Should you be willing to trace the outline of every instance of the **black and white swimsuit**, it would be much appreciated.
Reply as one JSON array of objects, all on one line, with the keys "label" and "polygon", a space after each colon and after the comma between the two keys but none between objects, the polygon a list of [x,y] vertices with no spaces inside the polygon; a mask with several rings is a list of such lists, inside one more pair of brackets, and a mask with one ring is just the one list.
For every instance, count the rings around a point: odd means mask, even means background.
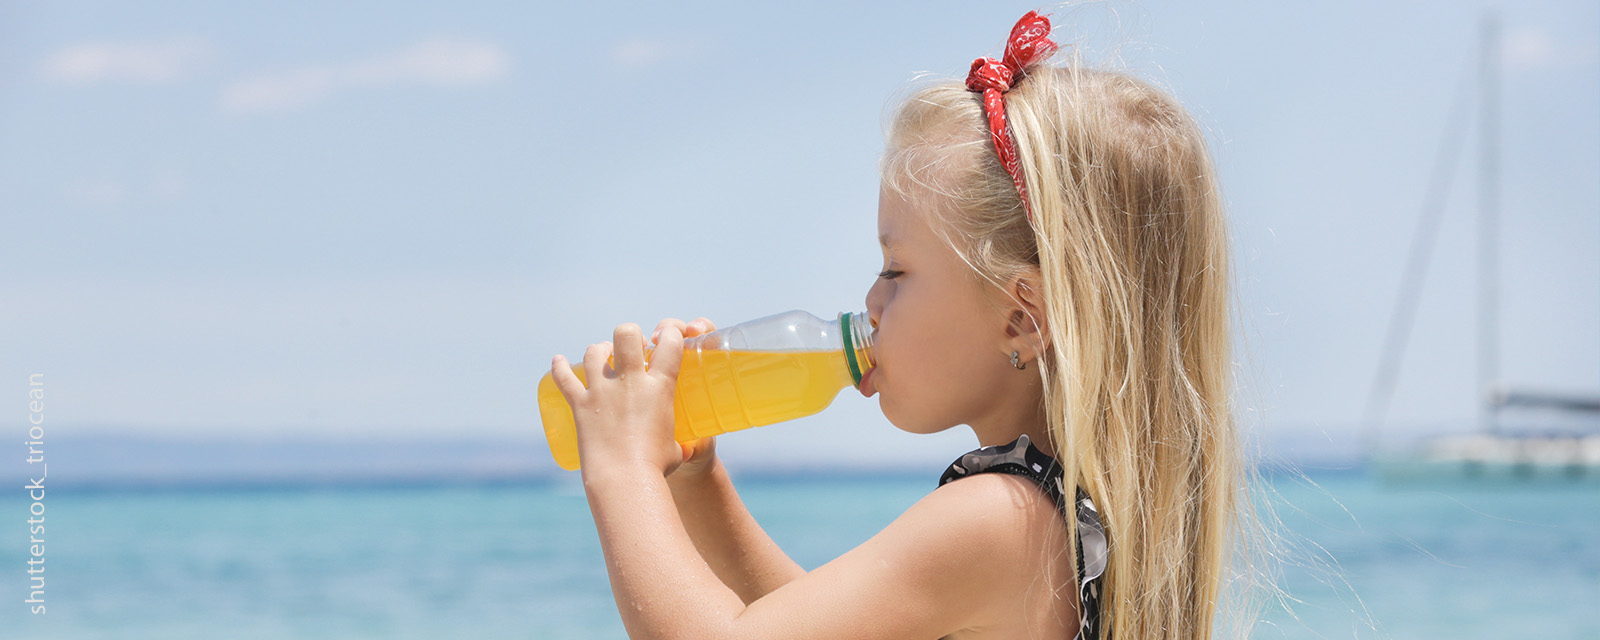
[{"label": "black and white swimsuit", "polygon": [[[1023,476],[1035,482],[1054,502],[1061,513],[1065,514],[1066,507],[1061,469],[1054,458],[1034,447],[1027,435],[1023,434],[1016,440],[1008,444],[976,449],[963,455],[949,466],[940,479],[940,485],[978,473],[995,472]],[[1095,504],[1080,487],[1076,492],[1077,547],[1080,604],[1080,626],[1077,640],[1110,640],[1102,636],[1100,620],[1100,579],[1107,565],[1108,553],[1107,540]]]}]

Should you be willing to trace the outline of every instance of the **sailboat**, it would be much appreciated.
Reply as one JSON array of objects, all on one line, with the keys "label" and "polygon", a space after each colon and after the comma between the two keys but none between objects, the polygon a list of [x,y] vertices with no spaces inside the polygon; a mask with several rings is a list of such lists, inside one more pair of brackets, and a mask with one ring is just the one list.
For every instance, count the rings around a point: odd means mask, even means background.
[{"label": "sailboat", "polygon": [[[1470,85],[1464,82],[1438,157],[1390,325],[1379,369],[1368,398],[1364,421],[1366,458],[1383,482],[1404,484],[1432,480],[1460,481],[1600,483],[1600,392],[1581,393],[1534,388],[1514,388],[1499,381],[1498,308],[1498,131],[1499,21],[1491,10],[1483,19],[1478,78],[1480,103],[1478,176],[1478,386],[1480,390],[1477,432],[1431,437],[1407,448],[1384,449],[1379,446],[1383,415],[1393,392],[1420,285],[1466,127]],[[1501,413],[1509,411],[1529,411],[1543,414],[1550,425],[1565,422],[1567,426],[1507,429]]]}]

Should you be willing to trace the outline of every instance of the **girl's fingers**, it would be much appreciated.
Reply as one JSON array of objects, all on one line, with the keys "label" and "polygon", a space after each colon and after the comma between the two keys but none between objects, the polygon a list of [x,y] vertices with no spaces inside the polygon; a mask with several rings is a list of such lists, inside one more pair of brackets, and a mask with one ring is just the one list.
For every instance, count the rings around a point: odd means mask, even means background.
[{"label": "girl's fingers", "polygon": [[651,340],[653,344],[659,344],[660,335],[664,328],[671,326],[676,326],[679,330],[687,335],[686,330],[686,325],[683,321],[673,318],[665,318],[659,322],[652,335]]},{"label": "girl's fingers", "polygon": [[563,394],[570,405],[574,397],[581,393],[584,388],[582,383],[573,372],[569,363],[563,355],[558,354],[553,357],[552,364],[552,379],[557,388]]},{"label": "girl's fingers", "polygon": [[715,436],[708,436],[696,440],[692,443],[690,460],[697,462],[702,462],[714,454],[715,444]]},{"label": "girl's fingers", "polygon": [[619,372],[624,374],[645,371],[644,357],[644,348],[641,328],[635,323],[624,323],[614,330],[614,347],[613,351],[614,369]]},{"label": "girl's fingers", "polygon": [[586,350],[582,363],[587,380],[592,382],[603,378],[605,369],[612,350],[610,341],[591,344]]},{"label": "girl's fingers", "polygon": [[652,356],[649,371],[663,373],[675,380],[679,372],[683,356],[683,334],[679,332],[676,326],[668,325],[660,334],[660,340]]},{"label": "girl's fingers", "polygon": [[716,328],[713,322],[703,316],[687,323],[681,320],[673,318],[663,319],[656,327],[652,336],[652,343],[659,344],[660,335],[663,329],[668,326],[676,326],[684,337],[692,337],[714,331]]}]

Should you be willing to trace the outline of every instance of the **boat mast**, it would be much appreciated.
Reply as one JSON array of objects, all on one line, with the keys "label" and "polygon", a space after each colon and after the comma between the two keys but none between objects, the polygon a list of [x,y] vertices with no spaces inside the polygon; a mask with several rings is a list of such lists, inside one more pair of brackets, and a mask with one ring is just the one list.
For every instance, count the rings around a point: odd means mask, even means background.
[{"label": "boat mast", "polygon": [[1470,117],[1474,96],[1474,60],[1469,55],[1464,61],[1459,84],[1446,121],[1406,260],[1380,355],[1380,363],[1368,394],[1363,416],[1363,452],[1369,460],[1377,454],[1381,439],[1382,423],[1394,394],[1402,358],[1406,350],[1421,292],[1458,166],[1462,164],[1463,148],[1471,126]]},{"label": "boat mast", "polygon": [[1363,415],[1363,452],[1369,460],[1376,455],[1380,445],[1382,422],[1393,397],[1401,363],[1414,322],[1416,309],[1443,217],[1471,124],[1469,119],[1474,96],[1474,62],[1469,55],[1463,66],[1461,77],[1441,138],[1406,261],[1380,355],[1380,363],[1368,395]]},{"label": "boat mast", "polygon": [[1482,111],[1480,121],[1480,149],[1478,190],[1479,202],[1479,274],[1478,387],[1482,393],[1479,404],[1479,424],[1481,432],[1498,436],[1498,400],[1493,386],[1498,378],[1497,250],[1498,212],[1498,69],[1499,65],[1498,34],[1499,27],[1497,15],[1492,9],[1485,12],[1482,31],[1483,40],[1480,65]]}]

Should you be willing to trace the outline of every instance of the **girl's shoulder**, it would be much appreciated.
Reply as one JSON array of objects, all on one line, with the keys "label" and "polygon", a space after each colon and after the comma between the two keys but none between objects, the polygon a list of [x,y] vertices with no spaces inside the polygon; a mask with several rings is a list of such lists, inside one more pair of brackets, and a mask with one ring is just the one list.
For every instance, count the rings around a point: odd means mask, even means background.
[{"label": "girl's shoulder", "polygon": [[[1066,525],[1054,501],[1026,477],[1001,473],[982,473],[940,485],[901,516],[907,528],[939,543],[926,549],[935,565],[942,566],[951,606],[967,608],[972,615],[971,626],[995,630],[1002,626],[1045,633],[1045,637],[1071,637],[1077,626],[1076,598],[1072,597],[1074,575],[1070,555],[1065,553],[1068,536]],[[1039,607],[1042,602],[1052,603],[1055,607]]]},{"label": "girl's shoulder", "polygon": [[1023,476],[1003,473],[980,473],[964,478],[959,482],[945,482],[912,507],[927,511],[925,516],[929,521],[941,523],[963,539],[964,553],[987,559],[986,566],[1006,569],[1009,574],[1025,573],[1015,570],[1022,561],[1032,566],[1040,564],[1037,552],[1043,549],[1063,550],[1067,532],[1058,504],[1035,483]]},{"label": "girl's shoulder", "polygon": [[740,617],[744,637],[1071,637],[1077,626],[1075,599],[1071,597],[1070,554],[1064,552],[1065,528],[1049,499],[1025,478],[999,474],[983,474],[938,486],[866,542],[756,600]]},{"label": "girl's shoulder", "polygon": [[[1061,495],[1060,471],[1054,460],[1030,445],[1027,435],[1006,445],[981,448],[963,455],[951,464],[940,478],[938,487],[923,499],[934,516],[954,526],[965,526],[976,540],[971,551],[982,551],[994,561],[1025,560],[1031,565],[1039,565],[1039,549],[1063,550],[1067,532]],[[1019,573],[1012,562],[995,562],[997,566]]]},{"label": "girl's shoulder", "polygon": [[[982,514],[995,519],[992,529],[1003,546],[1022,553],[1023,560],[1010,559],[1019,574],[1043,578],[1054,596],[1083,606],[1083,611],[1071,611],[1077,619],[1078,638],[1099,638],[1100,579],[1107,565],[1108,544],[1096,505],[1080,487],[1069,504],[1062,478],[1062,470],[1053,457],[1033,446],[1026,434],[1008,444],[978,448],[954,460],[940,478],[940,491],[949,492],[951,509]],[[1075,519],[1078,537],[1073,545],[1077,561],[1075,568],[1066,562],[1067,517]],[[985,503],[1005,505],[998,510],[984,507]],[[1028,571],[1027,567],[1036,567],[1044,572]],[[1069,596],[1075,586],[1078,598]]]},{"label": "girl's shoulder", "polygon": [[976,473],[960,478],[960,482],[944,481],[918,503],[927,503],[925,508],[938,511],[940,516],[954,521],[979,521],[991,536],[997,533],[996,527],[1007,525],[1006,530],[1037,530],[1049,523],[1060,524],[1064,533],[1065,527],[1060,506],[1051,494],[1042,490],[1037,482],[1020,474],[998,473]]},{"label": "girl's shoulder", "polygon": [[[923,497],[873,537],[835,559],[792,580],[754,602],[740,615],[741,637],[841,637],[864,638],[930,637],[1071,637],[1076,625],[1070,591],[1053,598],[1045,581],[1038,569],[1055,561],[1065,567],[1067,554],[1046,549],[1037,530],[1049,530],[1053,506],[1020,478],[987,474],[938,487]],[[1065,568],[1065,580],[1071,581],[1071,568]]]}]

